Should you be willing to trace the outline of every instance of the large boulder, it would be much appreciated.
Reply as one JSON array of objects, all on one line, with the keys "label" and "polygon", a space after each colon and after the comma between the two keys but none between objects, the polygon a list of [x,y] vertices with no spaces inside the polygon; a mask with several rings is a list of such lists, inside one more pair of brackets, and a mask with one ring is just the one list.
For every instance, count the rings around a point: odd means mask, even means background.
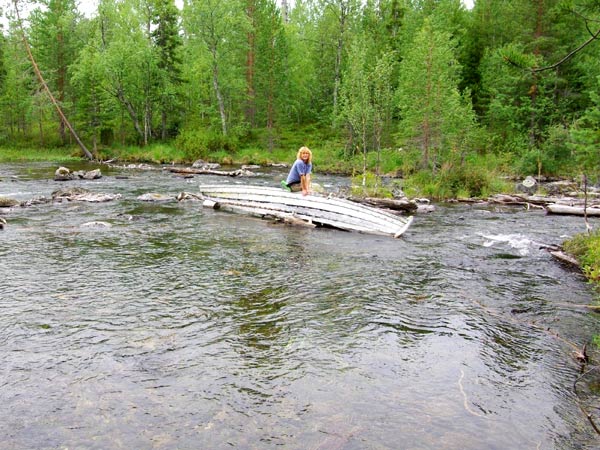
[{"label": "large boulder", "polygon": [[532,176],[527,176],[521,183],[517,183],[514,190],[518,193],[524,193],[522,194],[532,195],[536,192],[538,188],[536,179]]},{"label": "large boulder", "polygon": [[102,176],[100,169],[93,169],[95,170],[87,171],[82,171],[77,174],[81,179],[92,180],[101,178]]},{"label": "large boulder", "polygon": [[74,174],[68,168],[61,166],[55,171],[54,180],[57,181],[68,181],[74,179]]}]

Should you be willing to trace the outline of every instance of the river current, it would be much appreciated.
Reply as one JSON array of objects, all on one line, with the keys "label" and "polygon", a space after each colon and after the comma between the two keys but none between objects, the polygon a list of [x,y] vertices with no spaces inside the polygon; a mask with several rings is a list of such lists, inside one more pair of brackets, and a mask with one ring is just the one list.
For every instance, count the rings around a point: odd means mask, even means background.
[{"label": "river current", "polygon": [[[541,211],[496,206],[438,205],[434,213],[419,215],[401,239],[332,230],[294,227],[202,207],[197,201],[147,203],[136,198],[149,191],[174,196],[181,192],[197,192],[199,183],[250,183],[276,186],[284,173],[260,168],[258,177],[243,179],[202,175],[187,179],[161,170],[110,169],[100,165],[104,177],[93,181],[53,182],[56,165],[44,164],[0,164],[0,195],[22,200],[45,196],[62,187],[80,186],[95,192],[122,194],[120,199],[105,203],[61,202],[0,210],[8,224],[0,235],[0,449],[475,449],[593,449],[600,443],[579,407],[573,386],[581,372],[571,343],[580,346],[600,331],[598,315],[576,305],[592,304],[595,294],[582,275],[555,261],[544,247],[586,230],[582,218],[546,215]],[[330,190],[349,184],[347,179],[316,175],[316,180]]]}]

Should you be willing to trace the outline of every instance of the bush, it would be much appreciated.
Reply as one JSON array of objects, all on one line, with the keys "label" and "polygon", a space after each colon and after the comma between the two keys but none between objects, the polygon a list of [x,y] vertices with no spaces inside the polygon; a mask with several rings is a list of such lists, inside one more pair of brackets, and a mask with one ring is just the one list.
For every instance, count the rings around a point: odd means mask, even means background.
[{"label": "bush", "polygon": [[539,174],[553,176],[573,172],[574,159],[568,146],[568,130],[562,126],[554,126],[549,129],[547,139],[537,148],[533,148],[528,150],[523,153],[517,162],[517,169],[520,175],[525,175]]},{"label": "bush", "polygon": [[237,146],[237,138],[230,136],[225,136],[220,132],[209,128],[205,129],[201,129],[185,130],[180,133],[175,141],[175,147],[180,150],[188,161],[194,161],[198,159],[209,159],[212,153],[224,151],[230,154],[235,153]]},{"label": "bush", "polygon": [[[351,186],[352,194],[375,197],[385,197],[392,198],[392,193],[389,188],[383,186],[382,179],[371,172],[367,172],[364,177],[362,174],[353,176]],[[364,179],[365,183],[363,187],[363,179]]]},{"label": "bush", "polygon": [[579,261],[586,276],[592,281],[596,283],[600,283],[600,229],[589,234],[585,233],[578,234],[564,242],[563,246],[566,251],[574,256]]}]

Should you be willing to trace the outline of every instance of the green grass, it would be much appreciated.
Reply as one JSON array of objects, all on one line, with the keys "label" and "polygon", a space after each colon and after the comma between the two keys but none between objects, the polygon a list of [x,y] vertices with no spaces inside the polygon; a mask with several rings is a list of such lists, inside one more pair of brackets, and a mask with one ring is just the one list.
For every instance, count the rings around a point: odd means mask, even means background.
[{"label": "green grass", "polygon": [[593,282],[600,288],[600,230],[596,230],[590,233],[582,233],[574,236],[563,244],[565,250],[576,258],[580,262],[582,269],[589,280]]},{"label": "green grass", "polygon": [[53,148],[49,149],[33,148],[12,148],[2,147],[0,150],[0,162],[40,162],[44,161],[63,162],[70,162],[81,161],[82,156],[78,148]]}]

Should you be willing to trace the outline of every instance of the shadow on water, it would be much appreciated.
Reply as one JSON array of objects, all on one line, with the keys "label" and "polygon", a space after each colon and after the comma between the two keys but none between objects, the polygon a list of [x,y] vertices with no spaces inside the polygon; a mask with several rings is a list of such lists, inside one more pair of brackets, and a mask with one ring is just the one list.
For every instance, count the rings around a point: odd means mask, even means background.
[{"label": "shadow on water", "polygon": [[[220,183],[219,177],[184,180],[160,171],[114,171],[93,182],[69,182],[95,191],[122,193],[118,201],[92,205],[74,202],[13,209],[2,214],[10,223],[0,236],[2,275],[0,294],[0,402],[0,449],[25,448],[265,448],[314,449],[411,448],[418,449],[595,448],[596,438],[574,400],[572,385],[580,370],[566,341],[582,343],[600,329],[596,316],[567,305],[592,302],[593,293],[582,277],[555,263],[539,243],[557,244],[582,228],[576,218],[547,216],[532,212],[441,205],[434,214],[418,216],[402,240],[332,230],[297,228],[224,212],[203,209],[198,202],[145,203],[136,199],[141,193],[194,191],[197,182]],[[45,165],[1,167],[0,181],[0,194],[24,198],[50,194],[58,184],[47,179],[54,169]],[[260,184],[276,183],[277,175],[269,173],[251,180]],[[326,185],[345,182],[332,177]]]}]

